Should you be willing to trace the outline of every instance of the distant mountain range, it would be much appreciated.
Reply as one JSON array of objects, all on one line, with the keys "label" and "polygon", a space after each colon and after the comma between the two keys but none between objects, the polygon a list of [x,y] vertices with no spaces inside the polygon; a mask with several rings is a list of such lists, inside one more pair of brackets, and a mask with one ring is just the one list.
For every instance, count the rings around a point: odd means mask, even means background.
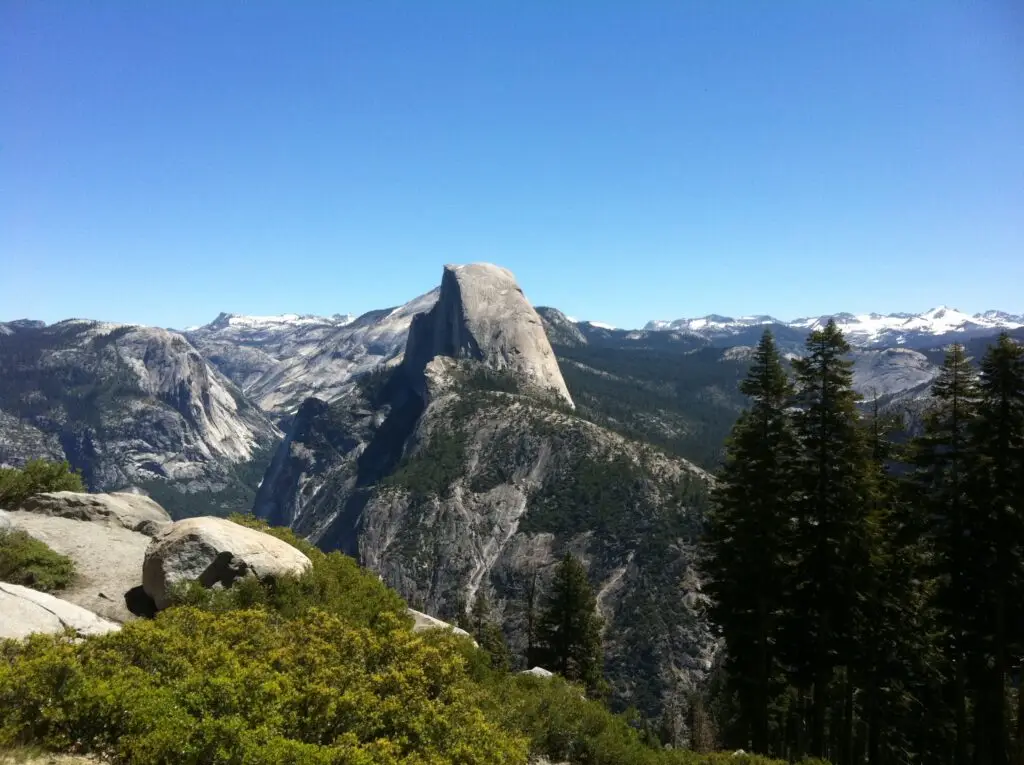
[{"label": "distant mountain range", "polygon": [[413,315],[430,310],[436,301],[439,290],[435,289],[400,306],[371,311],[358,317],[337,314],[331,317],[289,314],[278,316],[250,316],[222,313],[212,323],[183,332],[189,341],[224,374],[243,390],[246,396],[266,411],[280,413],[294,411],[309,395],[330,401],[348,390],[354,377],[394,360],[403,352]]},{"label": "distant mountain range", "polygon": [[747,316],[735,318],[713,314],[697,318],[686,318],[669,321],[652,320],[644,326],[647,331],[669,331],[696,335],[710,339],[726,338],[767,326],[785,327],[805,333],[824,327],[830,319],[834,319],[852,345],[865,348],[901,346],[914,348],[929,347],[939,342],[995,334],[1000,331],[1024,328],[1024,316],[993,310],[971,315],[946,306],[939,306],[923,313],[861,314],[840,313],[815,317],[805,317],[787,321],[766,315]]},{"label": "distant mountain range", "polygon": [[[328,363],[323,358],[307,359],[310,349],[339,344],[366,343],[367,357],[350,370],[352,352],[346,350],[345,378],[399,354],[413,313],[428,310],[436,299],[436,289],[403,306],[369,312],[361,316],[335,314],[330,317],[301,314],[254,316],[224,313],[208,324],[183,331],[208,357],[216,354],[219,345],[237,357],[231,361],[249,369],[241,375],[228,374],[267,409],[293,408],[309,391],[296,386],[295,396],[282,396],[280,375],[303,377],[300,367],[313,374],[313,368]],[[801,343],[808,333],[835,319],[853,347],[930,349],[952,342],[993,335],[1000,331],[1024,329],[1024,315],[993,310],[971,315],[947,306],[939,306],[922,313],[854,314],[845,312],[785,320],[765,314],[735,317],[713,314],[700,317],[650,321],[641,329],[623,329],[603,322],[564,317],[585,342],[585,338],[662,345],[689,338],[718,348],[753,343],[766,327],[774,330],[782,346]],[[273,400],[264,400],[263,389]],[[655,338],[650,333],[667,333]]]}]

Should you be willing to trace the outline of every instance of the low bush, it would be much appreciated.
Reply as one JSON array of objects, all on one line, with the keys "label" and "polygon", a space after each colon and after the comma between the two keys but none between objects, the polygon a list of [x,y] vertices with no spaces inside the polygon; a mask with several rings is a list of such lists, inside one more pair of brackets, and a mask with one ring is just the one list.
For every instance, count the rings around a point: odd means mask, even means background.
[{"label": "low bush", "polygon": [[372,574],[360,568],[353,559],[338,552],[325,553],[293,533],[290,529],[268,526],[264,521],[248,515],[234,514],[229,519],[244,526],[268,533],[297,548],[309,557],[313,565],[309,571],[297,578],[283,578],[270,585],[262,585],[253,578],[246,578],[229,589],[208,590],[196,583],[182,584],[172,590],[170,602],[174,605],[186,605],[220,613],[245,608],[264,607],[286,618],[297,618],[306,614],[312,609],[318,609],[339,617],[348,625],[373,628],[382,622],[388,626],[395,620],[411,626],[404,600]]},{"label": "low bush", "polygon": [[67,491],[84,492],[85,488],[80,474],[71,470],[67,461],[59,463],[37,459],[29,462],[22,468],[0,468],[0,509],[16,510],[23,501],[34,494],[56,491]]},{"label": "low bush", "polygon": [[413,633],[402,599],[344,555],[323,553],[285,529],[272,529],[252,517],[234,516],[235,521],[270,533],[306,552],[314,567],[301,577],[264,585],[249,577],[227,590],[206,590],[194,584],[175,591],[176,604],[150,621],[129,622],[120,632],[77,642],[72,636],[34,636],[25,642],[0,642],[0,749],[32,744],[53,750],[95,753],[111,761],[139,765],[243,763],[247,765],[421,765],[505,763],[525,765],[529,754],[585,765],[767,765],[771,761],[753,756],[707,755],[659,748],[637,721],[584,698],[581,689],[562,680],[510,674],[493,666],[489,654],[464,638],[442,630]]},{"label": "low bush", "polygon": [[377,632],[348,625],[336,616],[314,610],[292,620],[261,609],[216,614],[182,606],[163,612],[154,620],[129,623],[120,632],[78,643],[65,636],[34,636],[25,643],[6,642],[0,650],[0,746],[34,743],[57,749],[95,752],[123,762],[152,764],[191,763],[332,763],[388,765],[403,763],[524,763],[527,743],[522,736],[502,730],[481,713],[478,690],[469,683],[461,657],[434,641],[422,640],[397,621]]},{"label": "low bush", "polygon": [[625,714],[613,714],[600,703],[584,699],[581,689],[556,677],[547,679],[518,675],[505,678],[491,696],[500,700],[500,706],[489,711],[500,719],[502,725],[516,730],[529,737],[531,751],[543,754],[553,761],[565,761],[590,765],[717,765],[722,762],[737,765],[773,765],[779,761],[753,755],[735,755],[731,753],[699,753],[683,750],[664,749],[645,738],[642,722]]},{"label": "low bush", "polygon": [[54,592],[65,588],[73,582],[76,574],[75,564],[71,559],[54,551],[44,543],[32,537],[21,529],[0,531],[0,581],[21,585],[47,592]]}]

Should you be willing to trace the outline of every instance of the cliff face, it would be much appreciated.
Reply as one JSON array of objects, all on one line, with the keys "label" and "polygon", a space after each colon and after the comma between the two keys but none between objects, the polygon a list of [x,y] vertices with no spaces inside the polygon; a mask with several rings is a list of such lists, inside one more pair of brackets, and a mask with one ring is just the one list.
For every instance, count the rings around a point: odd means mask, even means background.
[{"label": "cliff face", "polygon": [[[179,334],[160,329],[72,320],[49,326],[22,326],[0,336],[0,421],[4,425],[0,443],[0,463],[17,464],[38,456],[67,460],[82,472],[92,490],[111,490],[134,485],[173,488],[191,495],[239,489],[236,467],[259,458],[280,436],[280,432]],[[233,508],[237,509],[247,499],[243,491]]]},{"label": "cliff face", "polygon": [[571,406],[572,401],[540,318],[526,298],[511,272],[497,266],[483,263],[460,266],[445,266],[438,301],[431,310],[414,318],[410,330],[404,363],[414,378],[437,356],[477,361],[493,372],[509,373],[527,387],[553,393]]},{"label": "cliff face", "polygon": [[332,401],[352,390],[355,379],[382,364],[399,362],[405,349],[410,325],[415,315],[430,310],[437,300],[439,291],[435,289],[398,307],[372,311],[358,317],[252,317],[223,314],[209,324],[189,332],[188,337],[214,365],[240,387],[248,398],[273,415],[285,415],[295,412],[306,398],[315,396],[325,401]]},{"label": "cliff face", "polygon": [[491,266],[447,267],[436,307],[414,319],[403,363],[362,379],[349,393],[331,404],[311,399],[301,407],[264,478],[254,507],[257,514],[276,523],[287,523],[326,549],[344,549],[378,572],[417,608],[454,620],[460,607],[484,590],[501,611],[512,650],[525,662],[526,623],[560,556],[571,550],[586,561],[606,624],[606,651],[616,702],[656,710],[666,694],[700,681],[709,669],[716,644],[699,614],[702,595],[692,560],[709,476],[699,469],[585,421],[573,413],[571,400],[538,318],[507,271]]}]

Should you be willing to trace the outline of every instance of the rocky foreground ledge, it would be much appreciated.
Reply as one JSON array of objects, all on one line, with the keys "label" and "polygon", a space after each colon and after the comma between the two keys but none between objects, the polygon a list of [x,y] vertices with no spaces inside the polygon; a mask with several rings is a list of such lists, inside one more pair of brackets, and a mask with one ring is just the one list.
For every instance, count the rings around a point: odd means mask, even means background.
[{"label": "rocky foreground ledge", "polygon": [[[172,522],[169,513],[147,496],[129,493],[87,494],[68,492],[53,492],[33,496],[14,510],[0,511],[0,529],[20,529],[76,563],[77,580],[58,597],[19,585],[0,582],[0,638],[22,639],[33,633],[57,633],[69,628],[82,637],[104,634],[133,619],[151,615],[169,604],[169,590],[178,582],[194,580],[206,587],[229,587],[243,577],[254,576],[262,581],[305,573],[313,565],[305,554],[275,536],[217,517],[201,517]],[[467,633],[429,615],[410,609],[416,631],[440,628]]]}]

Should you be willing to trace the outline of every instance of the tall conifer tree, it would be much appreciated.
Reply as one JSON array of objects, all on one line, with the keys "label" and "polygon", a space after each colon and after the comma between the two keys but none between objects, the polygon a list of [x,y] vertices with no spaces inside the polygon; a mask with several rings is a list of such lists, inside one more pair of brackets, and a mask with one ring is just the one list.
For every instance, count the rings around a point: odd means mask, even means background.
[{"label": "tall conifer tree", "polygon": [[859,649],[858,640],[863,623],[865,593],[870,589],[871,539],[869,523],[874,478],[867,441],[857,409],[858,394],[852,389],[852,363],[845,358],[851,349],[834,321],[830,321],[824,329],[814,331],[807,340],[805,357],[795,361],[798,411],[795,420],[799,449],[794,486],[798,493],[794,502],[795,530],[792,552],[795,564],[795,588],[787,610],[790,657],[802,687],[813,691],[810,718],[810,750],[816,756],[826,755],[826,721],[831,699],[831,683],[836,666],[850,667]]},{"label": "tall conifer tree", "polygon": [[924,432],[911,445],[913,503],[918,512],[917,527],[928,548],[930,564],[921,572],[924,578],[935,582],[935,603],[938,621],[943,633],[942,648],[948,670],[954,729],[953,765],[967,765],[971,737],[968,719],[968,664],[978,647],[970,642],[968,617],[977,604],[975,567],[978,553],[970,533],[973,522],[973,504],[969,490],[970,464],[970,430],[977,413],[979,394],[978,377],[962,345],[954,344],[947,349],[942,369],[932,388],[931,404],[924,419]]},{"label": "tall conifer tree", "polygon": [[749,375],[739,388],[752,401],[749,409],[739,418],[728,443],[726,461],[713,495],[713,506],[705,536],[705,569],[710,579],[708,590],[713,600],[712,619],[720,628],[727,644],[726,667],[730,684],[739,697],[741,716],[750,741],[739,742],[762,754],[769,751],[770,704],[776,692],[778,630],[785,583],[788,578],[785,539],[789,522],[795,438],[788,408],[793,391],[771,333],[766,330],[755,352]]},{"label": "tall conifer tree", "polygon": [[588,581],[586,570],[580,560],[568,552],[558,566],[538,623],[538,654],[543,666],[574,682],[582,683],[592,697],[602,695],[605,688],[603,677],[603,651],[601,639],[602,620],[597,612],[596,599]]},{"label": "tall conifer tree", "polygon": [[489,654],[492,668],[506,670],[510,667],[511,657],[501,624],[494,616],[491,603],[485,591],[481,588],[474,599],[473,606],[463,627],[471,634],[481,648]]},{"label": "tall conifer tree", "polygon": [[[977,622],[974,626],[978,641],[979,679],[976,697],[976,761],[1004,765],[1009,757],[1009,737],[1007,731],[1006,679],[1022,641],[1020,604],[1024,598],[1024,349],[1003,333],[981,361],[980,396],[977,415],[971,427],[971,492],[976,503],[968,533],[974,544]],[[1024,718],[1018,725],[1018,744],[1024,724]]]}]

